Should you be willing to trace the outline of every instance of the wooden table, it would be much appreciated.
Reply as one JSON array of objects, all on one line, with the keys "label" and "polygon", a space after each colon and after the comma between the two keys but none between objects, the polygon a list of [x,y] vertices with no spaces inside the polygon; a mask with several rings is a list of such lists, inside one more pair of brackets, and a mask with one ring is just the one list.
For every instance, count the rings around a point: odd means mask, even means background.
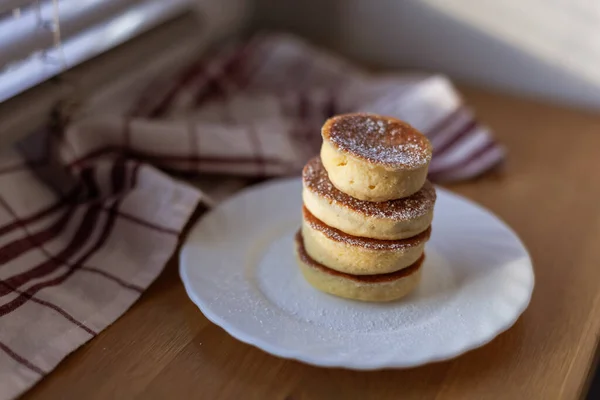
[{"label": "wooden table", "polygon": [[449,188],[476,201],[495,212],[516,230],[531,252],[536,273],[536,287],[530,307],[512,329],[485,346],[453,360],[409,370],[365,372],[318,368],[277,358],[235,340],[205,318],[187,297],[178,276],[176,259],[170,263],[162,275],[128,312],[99,336],[69,357],[51,374],[27,394],[24,398],[119,399],[141,398],[264,399],[528,399],[570,399],[579,397],[586,391],[586,380],[593,362],[600,323],[600,116],[473,89],[464,89],[465,96],[475,107],[481,119],[489,124],[509,150],[509,158],[504,176],[488,176],[472,182],[453,185]]}]

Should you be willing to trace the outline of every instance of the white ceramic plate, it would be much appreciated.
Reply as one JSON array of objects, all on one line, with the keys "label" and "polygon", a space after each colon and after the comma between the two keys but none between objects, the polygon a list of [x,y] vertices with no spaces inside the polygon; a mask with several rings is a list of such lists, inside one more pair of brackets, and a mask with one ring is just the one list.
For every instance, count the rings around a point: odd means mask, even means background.
[{"label": "white ceramic plate", "polygon": [[346,300],[319,292],[305,282],[294,260],[293,237],[301,222],[301,180],[293,179],[268,182],[244,191],[220,205],[199,221],[191,231],[181,253],[180,274],[190,298],[210,320],[241,341],[254,345],[272,354],[321,366],[372,369],[391,367],[411,367],[456,356],[486,343],[513,324],[529,303],[534,284],[532,264],[526,249],[511,229],[489,212],[465,199],[439,188],[431,239],[427,246],[422,280],[417,290],[402,301],[380,304]]}]

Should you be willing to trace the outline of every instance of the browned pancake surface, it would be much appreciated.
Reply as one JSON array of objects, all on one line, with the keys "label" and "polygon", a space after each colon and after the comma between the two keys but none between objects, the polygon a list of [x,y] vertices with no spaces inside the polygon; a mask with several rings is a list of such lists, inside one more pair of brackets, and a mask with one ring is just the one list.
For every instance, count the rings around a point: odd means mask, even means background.
[{"label": "browned pancake surface", "polygon": [[409,124],[394,118],[365,113],[355,113],[336,116],[326,121],[322,129],[322,136],[340,150],[351,154],[356,157],[374,164],[395,168],[403,168],[414,169],[425,166],[431,160],[432,148],[428,139]]},{"label": "browned pancake surface", "polygon": [[310,160],[304,167],[302,176],[304,186],[313,193],[366,216],[389,219],[397,221],[407,221],[415,219],[424,215],[432,211],[436,200],[436,194],[434,186],[427,180],[421,190],[411,196],[401,199],[379,202],[362,201],[346,194],[336,188],[331,182],[319,156]]},{"label": "browned pancake surface", "polygon": [[421,244],[429,239],[431,232],[431,227],[419,234],[409,238],[397,240],[381,240],[355,236],[347,234],[324,223],[315,217],[307,208],[303,206],[303,214],[304,220],[308,223],[310,227],[322,233],[332,240],[350,245],[362,247],[373,250],[398,250],[416,246]]},{"label": "browned pancake surface", "polygon": [[381,283],[394,281],[411,275],[419,270],[425,258],[424,252],[417,261],[411,265],[398,271],[384,274],[368,275],[354,275],[341,272],[331,269],[313,260],[306,252],[303,239],[300,231],[297,231],[295,238],[298,255],[301,261],[313,268],[317,269],[323,272],[333,275],[363,283]]}]

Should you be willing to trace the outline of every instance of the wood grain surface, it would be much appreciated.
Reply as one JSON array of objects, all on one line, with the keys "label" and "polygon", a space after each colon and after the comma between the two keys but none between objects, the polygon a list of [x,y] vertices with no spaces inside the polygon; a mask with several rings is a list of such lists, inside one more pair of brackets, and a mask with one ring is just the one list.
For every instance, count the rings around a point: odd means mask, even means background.
[{"label": "wood grain surface", "polygon": [[177,274],[177,260],[173,260],[153,285],[128,312],[96,338],[66,359],[45,379],[23,397],[27,399],[132,399],[186,398],[217,399],[385,399],[574,399],[582,395],[595,352],[600,323],[600,116],[474,89],[464,89],[465,97],[476,109],[480,118],[492,127],[510,152],[503,174],[494,174],[449,188],[491,209],[513,227],[530,250],[536,274],[536,286],[531,305],[514,327],[487,345],[453,360],[412,369],[360,372],[337,369],[323,369],[277,358],[235,340],[205,318],[187,297]]}]

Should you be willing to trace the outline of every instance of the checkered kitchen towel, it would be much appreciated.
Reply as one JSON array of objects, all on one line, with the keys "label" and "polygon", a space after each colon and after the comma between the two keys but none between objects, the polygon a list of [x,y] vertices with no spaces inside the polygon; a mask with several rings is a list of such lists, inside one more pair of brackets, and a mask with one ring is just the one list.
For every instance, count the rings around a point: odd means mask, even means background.
[{"label": "checkered kitchen towel", "polygon": [[465,107],[447,79],[440,76],[374,76],[288,35],[261,35],[239,44],[225,47],[212,56],[202,58],[175,79],[153,82],[134,107],[106,116],[89,115],[76,117],[63,129],[52,128],[32,136],[0,154],[0,400],[18,396],[56,366],[66,355],[96,335],[126,311],[160,272],[176,247],[183,227],[198,204],[210,205],[210,197],[180,178],[209,173],[231,176],[266,177],[298,173],[305,161],[319,150],[321,125],[328,115],[353,111],[367,111],[404,118],[429,136],[435,149],[430,178],[440,181],[473,177],[496,165],[503,157],[503,150],[495,143],[488,130],[476,122],[471,111]]}]

